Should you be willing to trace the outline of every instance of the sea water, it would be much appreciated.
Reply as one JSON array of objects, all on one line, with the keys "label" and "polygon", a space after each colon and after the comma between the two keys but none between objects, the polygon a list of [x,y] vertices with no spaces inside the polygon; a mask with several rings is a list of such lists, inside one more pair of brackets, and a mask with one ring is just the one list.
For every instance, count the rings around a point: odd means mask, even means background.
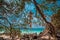
[{"label": "sea water", "polygon": [[44,31],[44,28],[28,28],[26,29],[21,29],[22,34],[31,34],[35,33],[39,34],[39,33]]},{"label": "sea water", "polygon": [[[21,28],[21,30],[20,28],[21,34],[31,34],[35,33],[39,34],[39,33],[44,31],[45,28],[29,28],[25,29]],[[1,30],[0,33],[4,33],[5,31],[6,30]]]}]

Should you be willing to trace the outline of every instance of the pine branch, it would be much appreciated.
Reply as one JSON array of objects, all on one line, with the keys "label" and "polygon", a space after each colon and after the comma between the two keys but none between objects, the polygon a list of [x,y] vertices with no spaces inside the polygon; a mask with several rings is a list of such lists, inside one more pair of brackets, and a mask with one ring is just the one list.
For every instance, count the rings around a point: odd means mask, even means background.
[{"label": "pine branch", "polygon": [[50,36],[51,34],[54,38],[54,35],[56,37],[55,27],[51,24],[53,23],[47,21],[44,14],[43,14],[41,10],[37,5],[36,1],[34,0],[33,0],[34,2],[34,6],[35,4],[36,8],[43,19],[47,24],[49,28],[50,33],[51,32]]}]

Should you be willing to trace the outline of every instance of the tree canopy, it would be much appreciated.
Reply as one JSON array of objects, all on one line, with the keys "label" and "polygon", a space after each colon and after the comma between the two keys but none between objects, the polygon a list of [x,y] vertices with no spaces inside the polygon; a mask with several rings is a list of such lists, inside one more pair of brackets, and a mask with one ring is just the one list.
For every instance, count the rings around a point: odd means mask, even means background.
[{"label": "tree canopy", "polygon": [[[10,32],[12,28],[27,28],[32,27],[33,24],[36,24],[40,26],[38,27],[43,26],[47,25],[44,23],[50,24],[48,25],[53,25],[49,22],[51,22],[51,16],[56,13],[57,13],[57,12],[60,8],[60,1],[56,0],[37,0],[39,1],[35,0],[0,0],[0,24],[4,25],[2,26],[10,27]],[[53,29],[52,28],[52,30],[53,30]]]}]

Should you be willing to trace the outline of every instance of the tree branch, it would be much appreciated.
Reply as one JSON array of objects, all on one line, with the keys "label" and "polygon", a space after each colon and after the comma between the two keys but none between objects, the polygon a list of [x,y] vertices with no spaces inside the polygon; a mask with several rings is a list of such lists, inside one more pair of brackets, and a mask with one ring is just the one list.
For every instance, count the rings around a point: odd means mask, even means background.
[{"label": "tree branch", "polygon": [[35,5],[37,10],[38,10],[39,13],[42,17],[45,22],[47,22],[47,21],[44,14],[42,12],[38,6],[35,0],[32,1],[34,1],[34,5]]},{"label": "tree branch", "polygon": [[0,19],[4,19],[8,21],[7,22],[11,25],[11,24],[6,17],[0,17]]},{"label": "tree branch", "polygon": [[[36,6],[36,8],[43,19],[47,23],[48,27],[50,28],[48,29],[51,33],[52,36],[54,37],[55,36],[56,36],[55,27],[52,25],[52,23],[48,22],[45,17],[45,15],[42,13],[41,9],[38,6],[35,0],[33,0],[35,6]],[[55,35],[53,36],[53,35]]]}]

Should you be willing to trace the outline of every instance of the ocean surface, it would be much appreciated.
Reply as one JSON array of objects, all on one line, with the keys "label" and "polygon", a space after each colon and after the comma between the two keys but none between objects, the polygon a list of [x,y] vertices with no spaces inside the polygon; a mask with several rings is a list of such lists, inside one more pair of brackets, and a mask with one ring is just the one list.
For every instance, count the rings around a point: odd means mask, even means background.
[{"label": "ocean surface", "polygon": [[[39,34],[39,33],[44,31],[45,28],[29,28],[25,29],[21,28],[21,30],[20,28],[21,34],[31,34],[35,33]],[[2,29],[0,29],[1,30],[0,33],[4,33],[6,31]]]},{"label": "ocean surface", "polygon": [[22,34],[31,34],[35,33],[39,34],[39,33],[44,31],[44,28],[28,28],[26,29],[21,29]]}]

